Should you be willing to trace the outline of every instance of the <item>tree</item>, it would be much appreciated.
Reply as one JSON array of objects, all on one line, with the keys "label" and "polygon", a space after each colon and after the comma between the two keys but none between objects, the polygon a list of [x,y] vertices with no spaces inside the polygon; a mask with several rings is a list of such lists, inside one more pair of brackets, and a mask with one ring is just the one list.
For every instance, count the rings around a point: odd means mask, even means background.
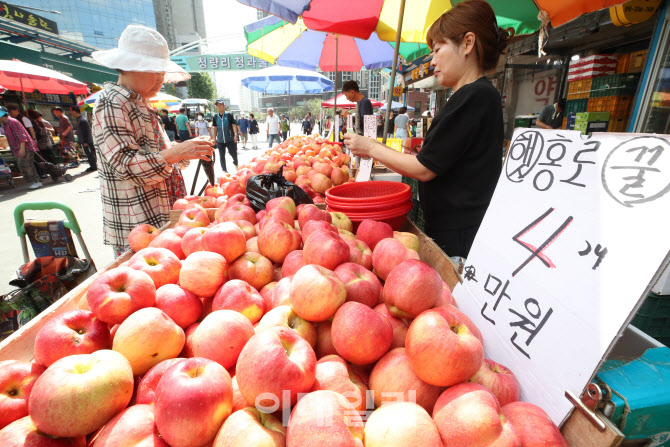
[{"label": "tree", "polygon": [[175,84],[166,84],[165,87],[165,92],[170,95],[175,96],[176,96],[176,89]]},{"label": "tree", "polygon": [[215,98],[216,91],[214,83],[211,78],[207,73],[191,73],[191,78],[188,82],[188,92],[189,98],[194,98],[214,100]]}]

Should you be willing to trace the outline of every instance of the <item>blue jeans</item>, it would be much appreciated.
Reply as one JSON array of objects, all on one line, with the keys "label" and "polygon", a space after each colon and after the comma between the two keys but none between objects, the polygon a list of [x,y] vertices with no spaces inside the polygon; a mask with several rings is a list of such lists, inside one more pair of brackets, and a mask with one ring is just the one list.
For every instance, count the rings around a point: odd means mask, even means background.
[{"label": "blue jeans", "polygon": [[170,130],[166,130],[166,132],[170,140],[170,141],[174,141],[176,136],[175,133],[175,131]]},{"label": "blue jeans", "polygon": [[183,142],[192,138],[189,131],[187,130],[179,130],[178,132],[180,140]]},{"label": "blue jeans", "polygon": [[269,134],[269,148],[272,148],[273,146],[273,142],[276,140],[277,143],[281,143],[281,139],[279,134]]}]

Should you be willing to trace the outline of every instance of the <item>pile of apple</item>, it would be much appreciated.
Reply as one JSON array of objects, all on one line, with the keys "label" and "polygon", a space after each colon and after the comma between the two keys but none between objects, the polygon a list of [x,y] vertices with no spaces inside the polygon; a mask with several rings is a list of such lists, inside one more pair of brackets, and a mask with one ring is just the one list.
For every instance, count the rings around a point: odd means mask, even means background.
[{"label": "pile of apple", "polygon": [[482,334],[469,318],[456,307],[449,288],[435,269],[418,259],[419,241],[414,234],[395,232],[387,224],[366,219],[353,235],[351,221],[342,213],[329,213],[309,204],[297,207],[289,197],[270,200],[266,209],[255,214],[242,193],[222,202],[213,223],[199,203],[182,212],[178,226],[162,231],[144,224],[131,231],[128,242],[135,253],[128,261],[97,276],[78,308],[51,319],[39,332],[34,342],[34,363],[8,362],[0,364],[0,447],[31,446],[314,447],[337,446],[398,447],[414,446],[521,447],[568,446],[543,409],[519,400],[519,383],[510,370],[484,357]]},{"label": "pile of apple", "polygon": [[277,173],[283,165],[282,175],[287,180],[294,183],[302,189],[312,198],[314,203],[325,203],[325,192],[329,189],[347,182],[352,182],[356,180],[350,177],[347,167],[351,157],[344,153],[339,145],[334,145],[321,138],[294,136],[269,150],[262,156],[256,157],[248,165],[241,165],[235,175],[227,174],[219,177],[217,185],[206,187],[204,197],[190,196],[179,200],[174,204],[173,209],[185,209],[194,202],[206,208],[219,208],[226,199],[240,193],[245,193],[247,182],[253,175]]}]

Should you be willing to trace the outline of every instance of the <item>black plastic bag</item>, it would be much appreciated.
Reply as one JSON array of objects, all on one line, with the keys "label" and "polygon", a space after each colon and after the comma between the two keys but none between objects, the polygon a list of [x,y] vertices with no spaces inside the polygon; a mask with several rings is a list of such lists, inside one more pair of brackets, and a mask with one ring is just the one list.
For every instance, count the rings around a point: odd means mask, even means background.
[{"label": "black plastic bag", "polygon": [[275,198],[285,196],[291,197],[294,201],[296,205],[305,204],[313,204],[311,197],[303,190],[295,184],[286,180],[283,176],[283,166],[282,166],[277,174],[263,174],[254,176],[248,179],[246,190],[246,195],[250,202],[255,212],[265,209],[268,201]]}]

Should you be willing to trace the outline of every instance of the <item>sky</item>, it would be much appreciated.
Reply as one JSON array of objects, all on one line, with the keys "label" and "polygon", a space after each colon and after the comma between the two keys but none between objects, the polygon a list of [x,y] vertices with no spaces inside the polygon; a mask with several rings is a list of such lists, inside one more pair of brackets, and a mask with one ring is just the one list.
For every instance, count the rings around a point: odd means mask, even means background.
[{"label": "sky", "polygon": [[[246,51],[246,41],[244,37],[244,26],[257,20],[257,10],[233,0],[203,0],[207,38],[225,36],[225,39],[210,44],[207,51],[211,54],[217,54],[242,51]],[[235,71],[228,73],[215,73],[217,92],[221,95],[231,98],[231,103],[239,105],[239,88],[241,79],[251,75],[254,71]]]}]

